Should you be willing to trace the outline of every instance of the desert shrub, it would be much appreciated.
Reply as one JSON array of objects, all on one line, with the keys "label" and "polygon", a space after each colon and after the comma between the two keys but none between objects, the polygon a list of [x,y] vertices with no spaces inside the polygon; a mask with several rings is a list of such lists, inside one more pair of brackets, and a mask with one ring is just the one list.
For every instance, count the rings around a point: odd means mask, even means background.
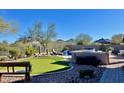
[{"label": "desert shrub", "polygon": [[94,75],[94,70],[86,69],[88,70],[80,70],[79,73],[79,78],[92,78],[96,75]]},{"label": "desert shrub", "polygon": [[77,44],[78,45],[83,45],[83,42],[82,41],[78,41]]},{"label": "desert shrub", "polygon": [[113,51],[115,49],[113,47],[109,47],[105,50],[108,52],[109,51]]},{"label": "desert shrub", "polygon": [[62,51],[69,50],[69,48],[70,47],[66,46],[62,49]]},{"label": "desert shrub", "polygon": [[121,56],[124,56],[124,53],[122,53]]},{"label": "desert shrub", "polygon": [[33,53],[34,55],[36,51],[33,47],[29,46],[28,46],[25,51],[25,54],[29,57],[33,55]]},{"label": "desert shrub", "polygon": [[106,46],[104,45],[100,45],[100,49],[98,50],[105,51],[106,51]]},{"label": "desert shrub", "polygon": [[20,56],[21,52],[20,53],[19,49],[14,48],[16,49],[12,48],[14,49],[9,50],[10,56],[11,54],[10,58],[14,58],[15,60]]},{"label": "desert shrub", "polygon": [[8,61],[10,59],[6,56],[0,56],[0,61]]},{"label": "desert shrub", "polygon": [[83,57],[77,57],[76,60],[76,64],[83,65],[87,65],[98,66],[100,64],[100,60],[94,56],[87,56]]},{"label": "desert shrub", "polygon": [[28,45],[21,42],[16,42],[15,44],[11,45],[11,47],[9,48],[13,49],[13,48],[19,51],[20,52],[19,57],[20,58],[24,57],[25,55],[25,47]]}]

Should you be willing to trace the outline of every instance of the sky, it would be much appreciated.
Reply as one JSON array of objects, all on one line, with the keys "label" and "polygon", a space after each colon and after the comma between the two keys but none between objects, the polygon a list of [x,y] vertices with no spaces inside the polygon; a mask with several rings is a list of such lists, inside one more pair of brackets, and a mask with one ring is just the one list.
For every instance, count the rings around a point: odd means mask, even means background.
[{"label": "sky", "polygon": [[84,9],[78,9],[80,10],[73,9],[69,10],[69,9],[61,9],[56,10],[52,9],[45,10],[41,9],[35,10],[36,9],[25,10],[17,9],[11,10],[13,9],[10,9],[6,10],[0,10],[0,17],[3,17],[6,21],[11,22],[15,22],[18,24],[19,28],[16,34],[2,35],[0,35],[0,41],[6,40],[7,41],[11,43],[15,41],[21,36],[25,34],[28,30],[28,29],[33,27],[33,25],[37,22],[42,22],[43,24],[43,31],[46,31],[47,29],[47,25],[50,23],[55,23],[56,25],[57,38],[66,40],[71,38],[75,38],[77,35],[81,33],[90,35],[93,39],[94,40],[96,40],[102,38],[106,38],[111,39],[112,35],[121,33],[124,34],[124,10],[102,10],[98,9],[96,10],[90,9],[92,10]]}]

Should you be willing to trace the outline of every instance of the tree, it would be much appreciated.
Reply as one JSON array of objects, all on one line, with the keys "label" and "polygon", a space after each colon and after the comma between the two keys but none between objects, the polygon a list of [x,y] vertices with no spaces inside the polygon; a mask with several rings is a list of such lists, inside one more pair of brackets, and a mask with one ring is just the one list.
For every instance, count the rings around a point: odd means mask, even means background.
[{"label": "tree", "polygon": [[6,41],[2,41],[4,42],[0,43],[0,55],[3,56],[8,56],[9,54],[9,47],[10,49],[8,42]]},{"label": "tree", "polygon": [[85,34],[80,34],[76,37],[76,41],[78,45],[89,45],[90,44],[92,39],[89,35]]},{"label": "tree", "polygon": [[49,41],[50,43],[52,41],[56,38],[57,34],[55,31],[56,27],[55,29],[55,24],[49,24],[48,26],[48,30],[45,32],[44,33],[45,35],[43,40],[40,40],[43,42],[40,42],[44,44],[43,45],[44,49],[48,48]]},{"label": "tree", "polygon": [[[5,20],[4,18],[0,18],[0,35],[4,35],[2,34],[8,35],[6,34],[10,35],[11,33],[15,33],[18,29],[18,27],[16,23],[15,22],[13,23],[10,22]],[[5,54],[3,55],[7,54],[8,55],[9,50],[9,46],[8,42],[4,41],[2,42],[4,43],[0,44],[0,54],[2,55]],[[15,52],[15,54],[16,54],[16,53]]]},{"label": "tree", "polygon": [[4,20],[6,19],[0,18],[0,34],[2,34],[6,33],[4,34],[9,33],[15,33],[17,31],[17,27],[18,28],[16,23],[12,23],[7,21]]},{"label": "tree", "polygon": [[29,28],[27,35],[29,41],[33,42],[32,43],[39,40],[39,39],[43,38],[44,35],[42,29],[42,23],[40,22],[36,22],[38,23],[35,23],[33,28]]},{"label": "tree", "polygon": [[123,42],[124,35],[122,34],[116,34],[112,36],[112,43],[117,44],[119,44]]},{"label": "tree", "polygon": [[8,42],[4,40],[1,44],[0,42],[0,51],[3,50],[4,51],[8,51],[9,50],[9,46]]},{"label": "tree", "polygon": [[24,44],[30,43],[30,39],[26,36],[22,36],[14,43],[22,42]]},{"label": "tree", "polygon": [[48,31],[43,31],[42,24],[41,22],[38,22],[34,24],[34,27],[29,29],[25,36],[21,38],[22,40],[31,42],[33,47],[34,46],[37,44],[37,46],[39,41],[40,47],[39,45],[40,49],[39,47],[39,54],[42,46],[45,52],[48,48],[48,46],[49,42],[53,41],[56,37],[57,33],[56,35],[55,28],[55,24],[49,24],[47,30]]}]

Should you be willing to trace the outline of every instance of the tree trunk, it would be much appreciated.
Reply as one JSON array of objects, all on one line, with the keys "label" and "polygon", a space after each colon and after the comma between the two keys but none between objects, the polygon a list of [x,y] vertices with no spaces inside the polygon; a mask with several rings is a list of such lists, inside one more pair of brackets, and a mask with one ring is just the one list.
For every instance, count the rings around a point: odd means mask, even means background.
[{"label": "tree trunk", "polygon": [[41,54],[41,44],[39,47],[39,54]]}]

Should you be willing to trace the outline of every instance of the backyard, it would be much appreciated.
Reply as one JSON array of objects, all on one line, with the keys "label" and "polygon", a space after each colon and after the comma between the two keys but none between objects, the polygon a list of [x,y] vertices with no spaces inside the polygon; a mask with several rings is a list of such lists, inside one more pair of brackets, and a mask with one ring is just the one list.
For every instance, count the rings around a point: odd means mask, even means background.
[{"label": "backyard", "polygon": [[[123,74],[124,66],[124,43],[123,24],[122,27],[122,32],[117,32],[119,31],[115,29],[120,29],[120,24],[118,28],[114,28],[119,24],[115,21],[122,21],[123,17],[119,15],[122,19],[118,19],[117,16],[113,16],[114,14],[108,16],[109,21],[104,20],[107,16],[101,15],[102,12],[107,15],[105,11],[101,10],[93,10],[92,14],[90,9],[87,13],[83,10],[70,10],[74,12],[70,12],[69,10],[31,10],[33,11],[27,10],[5,10],[7,14],[0,17],[0,82],[19,82],[42,83],[95,83],[102,82],[100,83],[111,82],[124,82]],[[61,17],[51,18],[54,13]],[[19,16],[24,15],[32,15],[27,17]],[[67,15],[77,14],[72,17]],[[84,19],[90,19],[89,23]],[[115,17],[110,20],[111,16]],[[116,10],[112,12],[116,14]],[[109,25],[102,26],[107,23]],[[108,31],[112,28],[112,32]],[[116,24],[113,24],[114,19]],[[108,32],[111,33],[108,37]],[[91,14],[92,18],[88,15]],[[75,22],[69,22],[73,20]],[[102,29],[106,27],[108,29]],[[86,14],[86,16],[82,15]]]}]

